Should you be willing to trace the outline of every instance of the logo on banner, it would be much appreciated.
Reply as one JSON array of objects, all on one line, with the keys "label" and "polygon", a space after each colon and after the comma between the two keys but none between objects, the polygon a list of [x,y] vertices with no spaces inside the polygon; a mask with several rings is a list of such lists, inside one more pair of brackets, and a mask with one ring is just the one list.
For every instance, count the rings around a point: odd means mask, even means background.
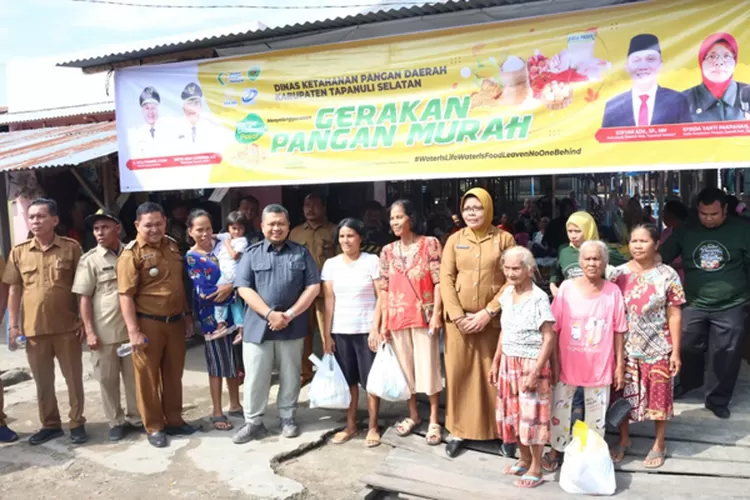
[{"label": "logo on banner", "polygon": [[231,84],[237,84],[245,82],[245,76],[240,72],[222,72],[217,74],[217,80],[221,86],[225,86]]},{"label": "logo on banner", "polygon": [[229,91],[227,91],[226,93],[225,91],[223,105],[228,107],[231,106],[237,106],[238,102],[236,96],[233,92]]},{"label": "logo on banner", "polygon": [[260,76],[261,72],[261,67],[259,66],[252,66],[247,72],[247,76],[249,81],[252,82],[256,81]]},{"label": "logo on banner", "polygon": [[248,88],[243,92],[241,99],[242,103],[247,105],[254,104],[258,95],[257,89],[253,88]]},{"label": "logo on banner", "polygon": [[267,130],[265,123],[261,117],[254,113],[250,113],[241,122],[236,123],[235,138],[239,143],[249,144],[259,140]]}]

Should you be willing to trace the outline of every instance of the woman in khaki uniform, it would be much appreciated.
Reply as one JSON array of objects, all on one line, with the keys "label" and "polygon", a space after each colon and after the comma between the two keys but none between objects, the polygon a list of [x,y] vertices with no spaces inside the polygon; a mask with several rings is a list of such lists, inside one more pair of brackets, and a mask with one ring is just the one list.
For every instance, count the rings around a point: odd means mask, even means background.
[{"label": "woman in khaki uniform", "polygon": [[477,440],[491,440],[497,438],[495,416],[496,389],[489,382],[488,376],[500,333],[499,317],[500,305],[498,301],[505,281],[500,258],[504,250],[516,245],[512,235],[492,225],[493,201],[485,189],[475,188],[468,191],[461,200],[462,215],[467,227],[450,236],[444,248],[440,274],[440,288],[446,317],[445,334],[446,415],[446,427],[453,437],[445,451],[451,458],[458,453],[464,439]]}]

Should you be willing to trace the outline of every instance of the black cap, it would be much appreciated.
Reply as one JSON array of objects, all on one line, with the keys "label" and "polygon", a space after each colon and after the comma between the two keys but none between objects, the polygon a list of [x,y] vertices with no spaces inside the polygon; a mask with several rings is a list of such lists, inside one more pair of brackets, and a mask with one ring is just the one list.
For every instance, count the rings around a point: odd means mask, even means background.
[{"label": "black cap", "polygon": [[96,213],[88,216],[85,220],[86,224],[92,227],[99,220],[109,220],[121,225],[121,221],[115,214],[112,210],[108,209],[99,209]]},{"label": "black cap", "polygon": [[636,52],[647,50],[655,50],[661,54],[661,51],[658,38],[652,34],[639,34],[631,39],[628,52],[628,56]]},{"label": "black cap", "polygon": [[140,95],[139,101],[141,106],[149,103],[160,104],[160,96],[157,90],[153,87],[150,86],[145,88]]},{"label": "black cap", "polygon": [[191,82],[184,89],[181,94],[181,99],[184,101],[191,99],[200,99],[203,95],[202,89],[197,83]]}]

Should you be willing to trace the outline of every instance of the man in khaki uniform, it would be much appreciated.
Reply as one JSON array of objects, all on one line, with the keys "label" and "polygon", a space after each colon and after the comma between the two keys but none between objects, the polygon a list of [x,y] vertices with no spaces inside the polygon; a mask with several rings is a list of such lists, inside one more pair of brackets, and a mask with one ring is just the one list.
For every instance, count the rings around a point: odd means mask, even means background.
[{"label": "man in khaki uniform", "polygon": [[[120,310],[116,271],[117,259],[123,248],[118,236],[122,229],[121,222],[111,210],[101,210],[86,218],[86,224],[92,228],[98,246],[83,255],[78,265],[72,291],[79,295],[80,312],[95,374],[99,381],[104,412],[110,424],[109,441],[120,441],[130,429],[143,428],[137,406],[133,363],[131,357],[120,358],[116,351],[119,346],[128,341],[128,331]],[[121,375],[126,397],[126,412],[121,408],[120,383]]]},{"label": "man in khaki uniform", "polygon": [[[13,247],[2,281],[10,286],[9,304],[10,348],[15,347],[17,337],[23,333],[27,338],[27,358],[36,383],[39,415],[43,428],[29,438],[29,444],[36,445],[64,435],[55,394],[55,381],[54,360],[57,359],[67,385],[70,409],[69,415],[71,439],[74,444],[83,444],[87,439],[83,414],[84,399],[82,369],[82,331],[78,315],[78,303],[72,288],[75,271],[82,252],[80,245],[75,240],[55,235],[55,228],[59,222],[57,202],[41,197],[30,204],[28,211],[28,218],[33,238]],[[23,309],[23,322],[19,322],[21,305]]]},{"label": "man in khaki uniform", "polygon": [[[335,251],[334,238],[336,226],[326,220],[326,204],[318,194],[312,193],[306,196],[303,207],[306,222],[296,227],[291,231],[289,239],[294,242],[305,246],[311,254],[320,272],[326,260],[334,256]],[[303,386],[310,382],[313,374],[312,363],[308,358],[313,352],[313,337],[316,331],[320,333],[324,331],[324,303],[322,293],[317,297],[308,317],[308,334],[305,338],[303,354],[301,382]]]},{"label": "man in khaki uniform", "polygon": [[[16,441],[19,436],[6,425],[6,416],[4,412],[4,392],[2,380],[0,378],[0,443],[8,443]],[[0,318],[4,315],[7,306],[8,292],[8,286],[4,283],[0,283]],[[0,255],[0,277],[3,274],[6,263],[4,258]]]},{"label": "man in khaki uniform", "polygon": [[156,203],[146,202],[137,207],[136,220],[137,237],[124,248],[117,261],[117,279],[121,310],[127,327],[129,339],[135,350],[132,355],[134,364],[138,406],[151,445],[159,448],[167,446],[167,435],[189,435],[199,430],[200,426],[189,425],[182,419],[182,379],[186,353],[185,338],[193,335],[193,318],[185,319],[188,310],[183,279],[185,269],[177,242],[165,235],[167,219],[163,208]]}]

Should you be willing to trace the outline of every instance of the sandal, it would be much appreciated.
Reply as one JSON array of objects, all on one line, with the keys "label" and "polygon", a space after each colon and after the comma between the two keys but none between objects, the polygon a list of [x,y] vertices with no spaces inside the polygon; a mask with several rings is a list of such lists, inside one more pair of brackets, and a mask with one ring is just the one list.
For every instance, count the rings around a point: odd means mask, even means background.
[{"label": "sandal", "polygon": [[621,463],[630,449],[630,444],[624,446],[619,444],[614,446],[610,450],[610,454],[613,464],[617,465]]},{"label": "sandal", "polygon": [[516,487],[524,489],[530,489],[538,487],[544,483],[544,478],[525,474],[524,473],[514,484]]},{"label": "sandal", "polygon": [[549,473],[553,473],[557,471],[562,461],[562,455],[559,453],[555,459],[551,459],[548,453],[545,453],[542,458],[542,468],[545,472]]},{"label": "sandal", "polygon": [[397,435],[401,437],[405,437],[411,434],[416,426],[420,424],[408,417],[395,425]]},{"label": "sandal", "polygon": [[244,418],[244,411],[243,407],[238,408],[240,409],[235,410],[231,410],[227,412],[228,415],[232,417],[239,418]]},{"label": "sandal", "polygon": [[210,420],[213,424],[215,429],[221,431],[229,431],[234,428],[232,423],[228,419],[226,415],[223,415],[215,417],[214,416],[210,417]]},{"label": "sandal", "polygon": [[[665,462],[667,450],[666,451],[666,447],[663,451],[659,451],[653,450],[649,451],[644,461],[644,467],[648,469],[657,469],[663,466]],[[656,461],[652,465],[647,463],[652,461]]]},{"label": "sandal", "polygon": [[330,443],[338,445],[346,443],[358,434],[358,432],[349,433],[346,430],[336,433],[333,437]]},{"label": "sandal", "polygon": [[379,446],[381,443],[381,436],[378,429],[369,429],[365,439],[366,446],[369,448],[373,448]]},{"label": "sandal", "polygon": [[430,423],[428,427],[428,431],[425,437],[427,444],[431,446],[435,446],[441,444],[442,440],[442,427],[438,424],[434,424]]},{"label": "sandal", "polygon": [[503,472],[505,475],[514,476],[521,476],[525,475],[528,471],[528,467],[524,467],[520,461],[515,464],[511,466],[511,465],[506,466]]}]

